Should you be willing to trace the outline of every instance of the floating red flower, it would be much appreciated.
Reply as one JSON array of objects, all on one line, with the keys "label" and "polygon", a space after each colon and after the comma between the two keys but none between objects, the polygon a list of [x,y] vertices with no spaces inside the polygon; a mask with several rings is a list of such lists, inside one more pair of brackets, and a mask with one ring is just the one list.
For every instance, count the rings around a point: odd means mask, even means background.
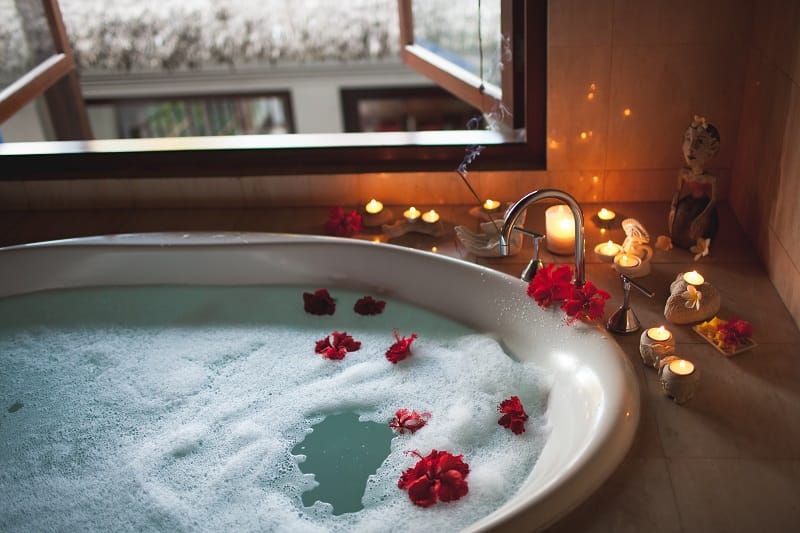
[{"label": "floating red flower", "polygon": [[753,333],[753,329],[750,323],[745,320],[733,318],[719,324],[718,328],[722,335],[722,339],[725,344],[732,346],[737,346],[743,341],[751,337]]},{"label": "floating red flower", "polygon": [[424,426],[430,417],[430,413],[427,412],[419,413],[415,411],[409,411],[406,407],[398,410],[389,425],[393,430],[401,434],[408,432],[413,434]]},{"label": "floating red flower", "polygon": [[524,409],[518,396],[514,395],[507,399],[502,401],[497,409],[504,415],[498,420],[498,424],[509,429],[515,434],[519,435],[525,431],[525,423],[528,419],[528,416]]},{"label": "floating red flower", "polygon": [[315,353],[321,354],[324,358],[328,359],[339,360],[343,359],[348,352],[359,350],[361,346],[361,342],[355,340],[345,332],[334,331],[331,335],[324,338],[316,342],[315,349]]},{"label": "floating red flower", "polygon": [[430,507],[440,500],[444,502],[457,500],[468,493],[468,485],[466,479],[469,472],[469,466],[462,461],[463,455],[455,456],[445,451],[433,450],[424,458],[418,451],[410,452],[420,459],[415,466],[405,471],[401,476],[397,484],[400,489],[408,491],[409,497],[414,504],[423,507]]},{"label": "floating red flower", "polygon": [[596,287],[591,281],[587,281],[582,287],[572,286],[568,299],[562,304],[561,308],[570,317],[567,322],[571,323],[577,320],[593,320],[602,317],[605,303],[610,297],[609,293]]},{"label": "floating red flower", "polygon": [[333,315],[335,311],[335,301],[330,295],[327,289],[317,289],[313,294],[305,292],[303,294],[304,306],[305,311],[311,314],[318,315]]},{"label": "floating red flower", "polygon": [[400,337],[397,329],[394,329],[393,334],[396,341],[385,353],[386,358],[391,362],[395,364],[411,355],[411,351],[410,347],[412,343],[418,336],[414,333],[409,337]]},{"label": "floating red flower", "polygon": [[532,281],[528,284],[527,294],[531,297],[542,307],[546,307],[555,301],[563,300],[567,298],[570,293],[572,274],[572,268],[568,265],[562,265],[556,268],[556,264],[550,264],[545,267],[538,270]]},{"label": "floating red flower", "polygon": [[326,222],[324,227],[327,234],[337,236],[349,237],[363,229],[362,218],[355,210],[346,213],[341,207],[332,207],[329,211],[329,218]]},{"label": "floating red flower", "polygon": [[364,296],[355,303],[354,308],[355,312],[361,315],[376,315],[382,313],[387,302],[380,300],[376,300],[369,296]]}]

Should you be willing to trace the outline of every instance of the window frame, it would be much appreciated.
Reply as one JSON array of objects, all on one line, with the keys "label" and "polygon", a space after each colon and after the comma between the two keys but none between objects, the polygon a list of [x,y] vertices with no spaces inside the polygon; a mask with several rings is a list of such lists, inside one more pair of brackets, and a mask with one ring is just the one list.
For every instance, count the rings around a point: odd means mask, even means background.
[{"label": "window frame", "polygon": [[454,170],[464,158],[469,147],[479,145],[487,147],[471,165],[471,170],[493,170],[544,169],[546,144],[546,55],[547,0],[508,0],[514,5],[515,15],[512,19],[514,68],[518,74],[514,86],[515,109],[523,107],[524,129],[518,124],[510,131],[472,131],[324,134],[258,135],[227,137],[202,137],[0,143],[0,179],[11,180],[65,179],[259,176],[282,175],[438,171]]}]

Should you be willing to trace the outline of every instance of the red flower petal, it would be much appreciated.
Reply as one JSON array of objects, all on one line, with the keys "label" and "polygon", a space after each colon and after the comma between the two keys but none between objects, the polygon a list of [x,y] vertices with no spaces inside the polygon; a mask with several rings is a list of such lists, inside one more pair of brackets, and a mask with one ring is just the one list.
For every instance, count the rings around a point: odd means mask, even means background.
[{"label": "red flower petal", "polygon": [[518,396],[514,395],[507,399],[502,401],[497,409],[504,415],[498,420],[498,424],[509,429],[515,434],[522,434],[525,430],[525,423],[528,419],[528,416],[524,409]]},{"label": "red flower petal", "polygon": [[569,322],[573,322],[577,320],[594,320],[602,317],[606,299],[610,298],[609,293],[597,288],[591,281],[587,281],[583,287],[572,287],[569,298],[562,304],[561,308],[570,318]]},{"label": "red flower petal", "polygon": [[346,212],[340,207],[334,207],[329,210],[329,217],[324,226],[326,233],[330,235],[339,236],[351,236],[363,229],[362,218],[356,211]]},{"label": "red flower petal", "polygon": [[334,331],[331,336],[333,338],[332,342],[328,336],[316,342],[315,347],[315,353],[321,354],[326,359],[340,360],[344,358],[348,352],[359,350],[362,344],[358,341],[354,341],[353,337],[344,332]]},{"label": "red flower petal", "polygon": [[330,295],[326,289],[318,289],[313,293],[303,292],[304,310],[308,313],[316,315],[333,315],[336,307],[335,301]]},{"label": "red flower petal", "polygon": [[376,300],[369,296],[365,296],[357,301],[354,306],[354,311],[359,314],[364,315],[376,315],[382,313],[387,302],[380,300]]},{"label": "red flower petal", "polygon": [[455,456],[445,451],[438,451],[434,449],[428,456],[423,457],[417,452],[412,452],[420,459],[415,466],[405,471],[401,476],[398,482],[398,488],[409,491],[409,497],[414,504],[423,507],[428,507],[440,500],[445,502],[457,500],[468,493],[468,486],[466,479],[469,472],[469,466],[463,462],[463,455]]},{"label": "red flower petal", "polygon": [[400,337],[397,329],[394,329],[393,334],[396,341],[385,353],[386,358],[391,362],[395,364],[411,355],[411,351],[410,347],[412,343],[418,336],[414,333],[409,337]]},{"label": "red flower petal", "polygon": [[407,432],[414,433],[423,427],[427,422],[430,417],[430,413],[427,412],[419,413],[415,411],[409,411],[406,407],[398,410],[389,425],[392,429],[401,434]]},{"label": "red flower petal", "polygon": [[572,268],[568,265],[560,265],[557,269],[555,264],[549,264],[545,268],[538,270],[532,281],[528,284],[527,294],[531,297],[542,307],[547,307],[555,301],[563,300],[569,296],[572,276]]}]

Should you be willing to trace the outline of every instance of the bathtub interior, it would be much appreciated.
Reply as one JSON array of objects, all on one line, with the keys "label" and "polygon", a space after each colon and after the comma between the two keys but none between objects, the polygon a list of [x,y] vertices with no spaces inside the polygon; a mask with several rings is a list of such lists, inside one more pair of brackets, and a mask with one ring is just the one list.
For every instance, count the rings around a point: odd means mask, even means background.
[{"label": "bathtub interior", "polygon": [[638,386],[630,365],[615,340],[601,328],[584,324],[566,325],[560,310],[541,310],[525,294],[525,284],[517,279],[470,263],[395,246],[347,239],[269,234],[137,234],[87,238],[19,246],[0,250],[0,296],[63,288],[123,285],[242,285],[275,284],[355,289],[406,301],[458,321],[477,330],[498,335],[509,352],[520,360],[533,360],[553,378],[547,408],[550,434],[538,462],[519,491],[502,507],[471,527],[478,530],[500,526],[528,531],[546,526],[573,508],[598,487],[618,465],[631,444],[639,419]]}]

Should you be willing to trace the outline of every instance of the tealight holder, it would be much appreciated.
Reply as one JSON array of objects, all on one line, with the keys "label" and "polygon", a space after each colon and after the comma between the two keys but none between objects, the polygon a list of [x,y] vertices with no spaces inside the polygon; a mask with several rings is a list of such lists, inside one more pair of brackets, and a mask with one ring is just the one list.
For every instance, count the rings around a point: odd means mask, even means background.
[{"label": "tealight holder", "polygon": [[610,240],[608,242],[597,244],[594,248],[594,252],[596,256],[601,262],[608,263],[613,263],[615,257],[621,253],[622,249],[621,245],[617,244]]},{"label": "tealight holder", "polygon": [[[700,275],[696,272],[679,273],[670,285],[670,295],[667,299],[664,310],[664,317],[673,324],[689,324],[702,322],[716,316],[721,306],[721,296],[718,290]],[[694,303],[688,298],[694,298]]]},{"label": "tealight holder", "polygon": [[392,238],[401,236],[409,232],[431,235],[436,237],[441,236],[444,232],[444,228],[439,215],[436,211],[432,209],[423,213],[413,207],[404,212],[404,219],[396,221],[392,224],[385,224],[381,226],[382,230]]},{"label": "tealight holder", "polygon": [[365,227],[372,228],[378,227],[391,221],[393,218],[392,210],[386,209],[382,203],[372,198],[362,209],[361,212],[362,222]]},{"label": "tealight holder", "polygon": [[692,398],[695,392],[699,379],[699,371],[692,362],[673,355],[666,357],[659,362],[659,379],[664,393],[677,404],[682,404]]},{"label": "tealight holder", "polygon": [[650,328],[642,332],[640,339],[640,354],[644,364],[658,370],[660,361],[664,358],[675,353],[676,342],[671,332],[662,326]]}]

